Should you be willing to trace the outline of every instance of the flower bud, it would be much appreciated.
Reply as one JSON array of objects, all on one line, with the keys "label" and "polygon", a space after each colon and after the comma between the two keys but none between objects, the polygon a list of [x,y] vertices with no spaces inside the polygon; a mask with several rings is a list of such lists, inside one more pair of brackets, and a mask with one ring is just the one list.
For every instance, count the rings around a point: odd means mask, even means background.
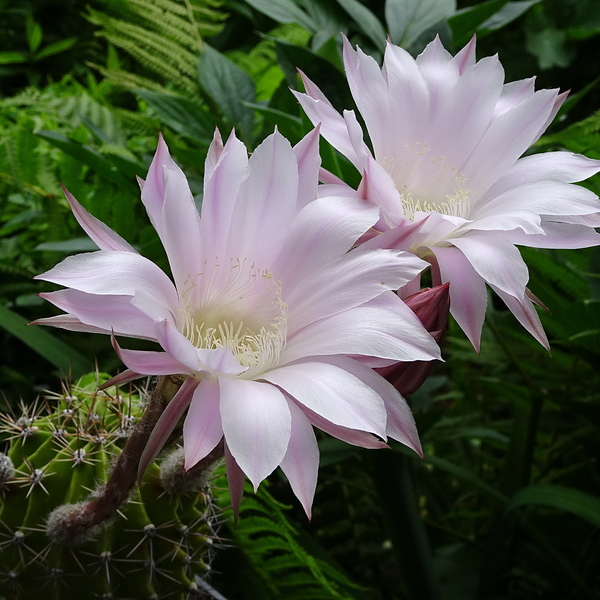
[{"label": "flower bud", "polygon": [[[447,323],[450,304],[449,289],[449,283],[431,288],[426,288],[406,298],[405,302],[413,311],[436,342],[440,343]],[[432,361],[416,361],[412,362],[399,362],[387,367],[374,369],[387,380],[404,396],[414,393],[423,383],[427,377],[433,365]]]}]

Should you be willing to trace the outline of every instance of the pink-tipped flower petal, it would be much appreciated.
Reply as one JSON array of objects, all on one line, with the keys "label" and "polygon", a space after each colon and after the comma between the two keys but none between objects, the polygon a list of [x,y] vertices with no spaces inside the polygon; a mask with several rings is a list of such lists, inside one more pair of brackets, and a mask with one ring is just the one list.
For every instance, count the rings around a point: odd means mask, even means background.
[{"label": "pink-tipped flower petal", "polygon": [[220,411],[220,392],[218,382],[208,379],[202,379],[194,391],[190,407],[183,426],[183,432],[185,459],[185,468],[189,469],[213,450],[217,445],[223,436]]},{"label": "pink-tipped flower petal", "polygon": [[303,411],[292,401],[288,401],[291,417],[291,428],[290,439],[286,453],[280,465],[288,479],[293,491],[300,501],[309,519],[311,518],[311,508],[316,488],[319,459],[319,452],[316,438],[311,423]]},{"label": "pink-tipped flower petal", "polygon": [[156,457],[183,416],[191,401],[195,390],[199,387],[198,381],[192,378],[187,378],[175,395],[168,404],[155,425],[150,435],[147,443],[141,456],[138,471],[138,483],[140,482],[147,468]]},{"label": "pink-tipped flower petal", "polygon": [[64,186],[61,185],[62,189],[74,215],[82,229],[86,232],[92,241],[97,245],[100,250],[114,250],[132,252],[136,253],[137,251],[119,235],[89,213]]}]

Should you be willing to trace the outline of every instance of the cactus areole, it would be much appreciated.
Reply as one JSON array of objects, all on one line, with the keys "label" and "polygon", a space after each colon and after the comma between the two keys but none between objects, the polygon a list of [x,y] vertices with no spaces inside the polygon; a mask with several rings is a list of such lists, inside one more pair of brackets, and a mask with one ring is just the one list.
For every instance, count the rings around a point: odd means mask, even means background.
[{"label": "cactus areole", "polygon": [[89,513],[93,513],[106,495],[108,475],[143,413],[144,394],[122,394],[115,388],[97,392],[103,380],[90,373],[72,386],[17,415],[2,416],[1,433],[8,445],[0,456],[0,595],[14,600],[32,598],[42,593],[48,599],[118,598],[123,599],[196,598],[198,588],[195,578],[208,572],[215,535],[213,506],[206,478],[183,476],[183,458],[181,450],[176,450],[158,466],[155,462],[147,469],[142,485],[127,492],[127,501],[109,518],[97,518],[90,528]]}]

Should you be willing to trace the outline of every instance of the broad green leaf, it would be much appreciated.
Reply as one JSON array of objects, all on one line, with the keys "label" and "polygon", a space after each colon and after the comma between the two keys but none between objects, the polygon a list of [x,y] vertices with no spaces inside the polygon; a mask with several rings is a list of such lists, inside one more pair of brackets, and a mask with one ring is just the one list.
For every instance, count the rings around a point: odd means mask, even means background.
[{"label": "broad green leaf", "polygon": [[488,31],[493,31],[501,28],[514,20],[526,12],[530,7],[542,0],[519,0],[521,1],[510,2],[484,22],[478,30],[478,33],[484,34]]},{"label": "broad green leaf", "polygon": [[554,28],[547,28],[537,33],[529,32],[527,36],[526,47],[529,52],[537,57],[540,69],[549,69],[553,67],[567,67],[574,57],[574,53],[567,45],[567,39],[565,31]]},{"label": "broad green leaf", "polygon": [[383,51],[385,47],[386,33],[381,23],[377,18],[368,8],[356,0],[337,0],[340,5],[346,11],[365,34],[372,40],[376,47]]},{"label": "broad green leaf", "polygon": [[28,61],[28,56],[20,52],[8,51],[6,52],[0,52],[0,64],[4,64],[23,63]]},{"label": "broad green leaf", "polygon": [[295,0],[310,16],[316,27],[316,31],[313,37],[311,44],[312,49],[316,51],[329,39],[334,35],[340,42],[340,31],[348,31],[351,21],[347,13],[341,9],[337,2],[326,0]]},{"label": "broad green leaf", "polygon": [[421,35],[441,21],[449,17],[455,12],[456,4],[455,0],[386,0],[385,15],[391,41],[405,48],[409,48]]},{"label": "broad green leaf", "polygon": [[30,52],[34,53],[39,47],[41,43],[43,35],[41,25],[37,22],[33,20],[32,13],[28,11],[26,21],[26,31],[27,41],[29,46]]},{"label": "broad green leaf", "polygon": [[337,68],[340,72],[344,72],[344,67],[342,57],[338,49],[339,32],[332,36],[320,46],[318,50],[315,50],[316,54],[328,61]]},{"label": "broad green leaf", "polygon": [[155,112],[162,122],[184,136],[195,139],[205,145],[210,143],[216,125],[213,119],[206,113],[202,107],[192,100],[183,96],[141,89],[135,91]]},{"label": "broad green leaf", "polygon": [[59,369],[65,375],[70,374],[75,378],[94,369],[91,361],[64,342],[56,338],[42,327],[28,326],[27,320],[3,306],[0,305],[0,326],[23,342]]},{"label": "broad green leaf", "polygon": [[58,41],[43,48],[35,55],[35,60],[38,60],[49,57],[69,49],[77,42],[77,38],[73,37]]},{"label": "broad green leaf", "polygon": [[132,185],[132,181],[123,175],[116,169],[112,163],[90,147],[70,140],[62,134],[51,131],[40,131],[36,134],[62,150],[67,154],[71,156],[96,170],[101,175],[110,181],[120,186],[128,187]]},{"label": "broad green leaf", "polygon": [[490,0],[458,11],[447,20],[452,32],[454,46],[457,48],[464,46],[470,39],[481,24],[483,23],[507,4],[508,0]]},{"label": "broad green leaf", "polygon": [[291,0],[246,0],[252,7],[280,23],[297,23],[312,33],[315,33],[318,29],[316,24],[307,13],[302,10],[298,5]]},{"label": "broad green leaf", "polygon": [[205,44],[199,60],[199,83],[208,95],[221,110],[232,126],[236,128],[247,145],[251,142],[254,113],[252,109],[244,105],[243,101],[251,103],[255,101],[255,87],[252,78],[225,56],[207,44]]},{"label": "broad green leaf", "polygon": [[298,79],[297,69],[301,69],[323,92],[329,100],[340,112],[345,108],[351,108],[353,104],[345,76],[328,61],[322,58],[307,48],[302,48],[277,40],[276,45],[276,51],[279,64],[286,77],[287,84],[294,89],[298,89]]},{"label": "broad green leaf", "polygon": [[510,511],[518,507],[532,505],[541,505],[554,508],[571,513],[587,521],[596,527],[600,527],[600,499],[584,492],[568,487],[551,484],[541,484],[527,487],[520,490],[509,500],[506,510]]}]

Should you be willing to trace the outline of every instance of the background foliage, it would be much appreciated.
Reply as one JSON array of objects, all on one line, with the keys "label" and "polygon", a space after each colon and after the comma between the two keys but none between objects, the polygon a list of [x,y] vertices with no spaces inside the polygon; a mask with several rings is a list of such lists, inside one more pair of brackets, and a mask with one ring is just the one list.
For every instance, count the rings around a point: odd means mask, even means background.
[{"label": "background foliage", "polygon": [[[0,5],[0,409],[34,400],[41,389],[58,389],[60,375],[77,376],[97,365],[113,373],[120,367],[106,338],[25,327],[24,323],[53,311],[35,295],[51,286],[30,279],[67,255],[93,249],[69,213],[58,182],[64,183],[85,206],[166,270],[165,256],[141,207],[135,175],[145,176],[160,129],[201,202],[202,164],[216,125],[225,136],[233,127],[251,149],[276,127],[294,143],[310,128],[288,88],[298,88],[297,66],[308,74],[339,109],[353,106],[341,65],[339,31],[380,59],[386,35],[415,54],[437,33],[454,52],[477,33],[479,57],[498,52],[509,80],[538,75],[538,86],[571,89],[572,94],[551,129],[532,151],[567,149],[600,159],[600,66],[597,60],[600,26],[600,4],[594,0],[485,0],[94,0],[31,0]],[[498,301],[491,300],[479,356],[452,322],[443,344],[445,360],[411,401],[425,450],[425,461],[395,446],[389,451],[364,451],[321,436],[322,465],[312,521],[308,524],[282,477],[276,473],[255,498],[248,493],[237,528],[225,532],[233,547],[220,551],[211,584],[229,599],[358,598],[401,600],[528,599],[586,599],[600,596],[600,476],[598,470],[600,405],[600,254],[598,249],[564,251],[522,250],[530,269],[532,290],[552,311],[541,315],[552,344],[551,357],[525,333]],[[345,160],[323,142],[323,165],[353,184],[358,176]],[[599,194],[600,179],[585,183]]]}]

